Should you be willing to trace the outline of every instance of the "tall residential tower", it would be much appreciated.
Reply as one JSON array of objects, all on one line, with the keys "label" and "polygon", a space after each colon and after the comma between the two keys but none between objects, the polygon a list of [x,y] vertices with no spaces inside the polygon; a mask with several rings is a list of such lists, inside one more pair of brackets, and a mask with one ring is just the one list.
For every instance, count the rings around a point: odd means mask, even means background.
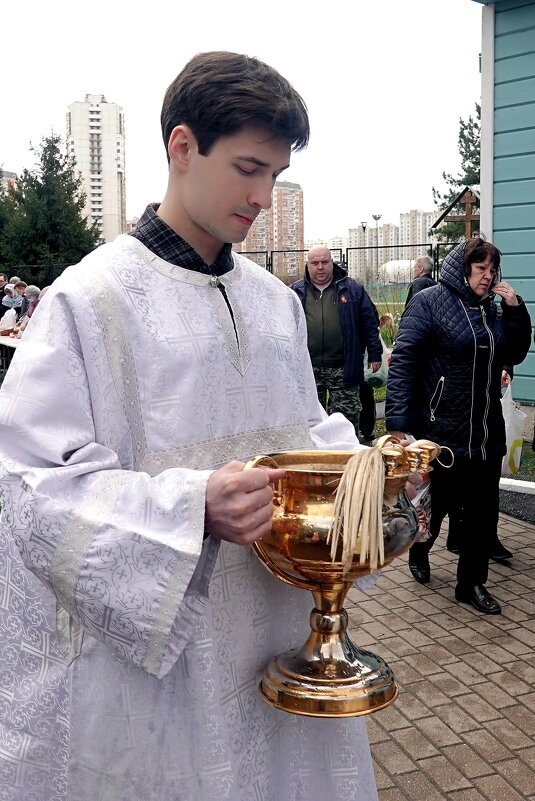
[{"label": "tall residential tower", "polygon": [[67,146],[69,155],[74,155],[78,169],[81,173],[86,200],[84,213],[90,224],[96,223],[100,230],[103,241],[108,242],[126,230],[125,167],[125,143],[124,116],[122,108],[114,103],[108,103],[103,95],[93,95],[87,94],[84,102],[75,102],[68,107],[67,120]]},{"label": "tall residential tower", "polygon": [[234,246],[235,251],[248,253],[253,260],[265,267],[267,254],[272,251],[289,251],[285,252],[273,253],[272,271],[287,284],[295,280],[303,273],[304,261],[304,222],[303,191],[300,185],[285,181],[277,181],[274,187],[271,207],[260,212],[244,241]]}]

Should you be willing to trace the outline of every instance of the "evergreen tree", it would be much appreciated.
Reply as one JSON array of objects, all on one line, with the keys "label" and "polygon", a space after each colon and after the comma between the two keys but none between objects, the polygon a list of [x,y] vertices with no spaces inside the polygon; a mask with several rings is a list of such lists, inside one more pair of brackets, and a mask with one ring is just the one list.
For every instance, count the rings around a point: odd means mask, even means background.
[{"label": "evergreen tree", "polygon": [[[2,185],[3,172],[0,168],[0,265],[4,265],[8,262],[5,244],[4,233],[10,214],[10,205],[8,199],[8,194]],[[3,269],[0,266],[0,271]]]},{"label": "evergreen tree", "polygon": [[89,227],[82,215],[85,202],[81,176],[77,173],[75,159],[62,153],[60,136],[53,134],[42,139],[39,146],[31,149],[38,159],[33,170],[24,170],[16,186],[3,196],[0,206],[0,253],[3,262],[12,265],[36,266],[30,280],[42,281],[44,273],[48,274],[50,270],[39,270],[44,265],[65,265],[77,262],[98,244],[100,235],[96,227]]},{"label": "evergreen tree", "polygon": [[[476,117],[470,116],[467,121],[459,120],[460,125],[458,143],[461,160],[461,171],[456,177],[443,171],[442,177],[449,189],[443,194],[433,187],[433,197],[438,209],[446,209],[465,186],[479,186],[480,180],[480,129],[481,109],[480,105],[476,104]],[[442,225],[437,234],[442,241],[457,241],[465,235],[465,224],[461,222],[451,222]],[[464,206],[460,203],[451,210],[451,214],[464,214]]]}]

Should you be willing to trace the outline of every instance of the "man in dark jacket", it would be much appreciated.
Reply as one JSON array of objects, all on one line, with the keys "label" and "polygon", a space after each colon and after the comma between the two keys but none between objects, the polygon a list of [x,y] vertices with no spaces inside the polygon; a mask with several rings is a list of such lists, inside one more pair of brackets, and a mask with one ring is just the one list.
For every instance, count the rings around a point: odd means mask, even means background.
[{"label": "man in dark jacket", "polygon": [[432,278],[433,262],[429,256],[421,256],[415,260],[413,267],[413,280],[408,290],[405,306],[407,306],[413,296],[423,289],[436,284],[436,281]]},{"label": "man in dark jacket", "polygon": [[372,303],[363,286],[348,276],[342,268],[334,264],[330,250],[322,245],[311,249],[308,254],[304,278],[290,285],[300,298],[305,311],[308,335],[308,347],[314,372],[320,402],[329,414],[340,411],[352,423],[358,433],[360,411],[359,384],[363,379],[363,362],[365,348],[368,353],[368,363],[374,373],[381,367],[382,347],[378,331],[377,317]]},{"label": "man in dark jacket", "polygon": [[[530,347],[531,331],[529,314],[522,300],[508,283],[501,280],[500,253],[494,245],[479,238],[473,238],[454,248],[442,265],[439,283],[414,297],[403,314],[389,370],[386,404],[386,429],[403,439],[408,434],[447,446],[454,452],[454,463],[450,470],[434,462],[431,477],[432,510],[430,539],[410,547],[409,566],[414,579],[423,584],[430,581],[429,552],[440,531],[441,522],[449,512],[462,513],[463,525],[457,574],[456,598],[487,614],[499,614],[501,605],[487,592],[488,562],[496,536],[499,507],[499,481],[502,458],[505,452],[505,428],[501,408],[501,382],[503,365],[522,363]],[[495,294],[501,298],[500,306],[493,302]]]}]

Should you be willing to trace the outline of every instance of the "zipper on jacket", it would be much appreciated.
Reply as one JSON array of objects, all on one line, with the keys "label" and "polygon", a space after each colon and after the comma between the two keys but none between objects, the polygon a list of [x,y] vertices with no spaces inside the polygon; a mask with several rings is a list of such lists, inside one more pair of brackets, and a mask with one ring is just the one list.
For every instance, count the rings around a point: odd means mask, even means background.
[{"label": "zipper on jacket", "polygon": [[325,340],[325,331],[324,316],[323,295],[323,291],[321,288],[319,296],[319,302],[321,302],[321,313],[322,335],[322,342],[321,369],[325,368],[324,367],[324,362]]},{"label": "zipper on jacket", "polygon": [[[435,412],[440,402],[441,396],[443,392],[445,377],[441,376],[438,382],[430,401],[430,419],[433,423],[435,420]],[[436,404],[434,402],[436,397]]]},{"label": "zipper on jacket", "polygon": [[[490,406],[490,394],[491,374],[495,348],[494,345],[494,338],[492,332],[487,325],[486,317],[486,313],[482,305],[481,307],[482,321],[489,337],[489,350],[490,348],[487,372],[486,399],[485,408],[482,421],[483,425],[483,437],[481,445],[481,454],[483,459],[486,459],[486,455],[485,446],[488,439],[488,427],[487,423]],[[476,348],[476,359],[477,357],[477,346]]]}]

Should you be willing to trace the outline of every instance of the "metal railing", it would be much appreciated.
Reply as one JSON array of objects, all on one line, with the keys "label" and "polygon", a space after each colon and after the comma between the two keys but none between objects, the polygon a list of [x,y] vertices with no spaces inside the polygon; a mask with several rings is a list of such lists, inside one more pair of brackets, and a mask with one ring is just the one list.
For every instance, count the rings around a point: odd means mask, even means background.
[{"label": "metal railing", "polygon": [[[334,260],[347,272],[365,285],[367,289],[378,285],[403,283],[407,285],[412,281],[407,263],[404,268],[399,267],[399,274],[406,272],[405,280],[401,281],[399,277],[388,280],[388,265],[399,261],[409,262],[418,256],[429,255],[433,260],[433,277],[437,278],[440,270],[440,266],[445,256],[458,242],[450,242],[434,244],[430,242],[388,245],[354,246],[344,248],[332,248],[331,252]],[[242,253],[287,283],[291,283],[304,275],[307,250],[303,249],[250,251]],[[363,259],[352,258],[352,254],[365,254]],[[384,259],[385,254],[389,257]]]}]

